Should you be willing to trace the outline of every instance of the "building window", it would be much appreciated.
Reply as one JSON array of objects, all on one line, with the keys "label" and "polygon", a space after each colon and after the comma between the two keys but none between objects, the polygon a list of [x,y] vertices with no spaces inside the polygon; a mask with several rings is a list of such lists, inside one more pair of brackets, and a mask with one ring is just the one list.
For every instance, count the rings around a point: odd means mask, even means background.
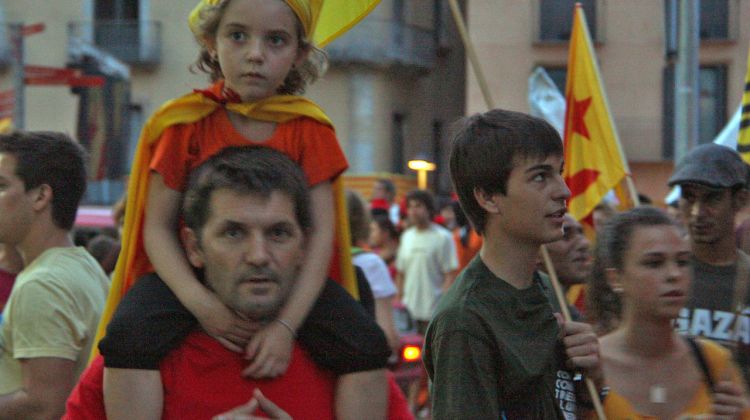
[{"label": "building window", "polygon": [[139,0],[97,0],[95,6],[95,20],[137,20],[139,16],[138,9]]},{"label": "building window", "polygon": [[[699,114],[699,131],[698,144],[711,143],[715,137],[726,123],[727,91],[727,69],[725,65],[701,65],[699,72],[699,96],[698,100]],[[662,154],[664,159],[674,159],[674,105],[675,99],[674,94],[675,66],[671,64],[665,67],[663,78],[663,114],[662,131],[663,135]]]},{"label": "building window", "polygon": [[544,42],[568,42],[571,35],[575,3],[581,3],[586,16],[587,24],[592,40],[597,40],[597,32],[596,23],[597,19],[596,10],[596,0],[539,0],[539,41]]},{"label": "building window", "polygon": [[699,76],[699,143],[710,143],[723,127],[726,122],[727,92],[727,70],[725,65],[711,65],[709,66],[701,66]]},{"label": "building window", "polygon": [[729,39],[729,0],[700,0],[700,39],[705,40],[722,40]]},{"label": "building window", "polygon": [[391,171],[398,174],[403,173],[404,157],[405,129],[405,115],[400,113],[394,113],[392,119],[392,150]]}]

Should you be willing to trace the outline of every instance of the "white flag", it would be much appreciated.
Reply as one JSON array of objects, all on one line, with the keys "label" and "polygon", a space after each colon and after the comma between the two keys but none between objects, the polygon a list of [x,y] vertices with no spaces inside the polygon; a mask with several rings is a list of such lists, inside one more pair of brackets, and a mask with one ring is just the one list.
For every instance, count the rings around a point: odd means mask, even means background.
[{"label": "white flag", "polygon": [[565,99],[553,81],[542,67],[536,67],[529,78],[529,82],[528,98],[531,115],[545,120],[549,123],[557,130],[561,137],[563,136],[566,103]]}]

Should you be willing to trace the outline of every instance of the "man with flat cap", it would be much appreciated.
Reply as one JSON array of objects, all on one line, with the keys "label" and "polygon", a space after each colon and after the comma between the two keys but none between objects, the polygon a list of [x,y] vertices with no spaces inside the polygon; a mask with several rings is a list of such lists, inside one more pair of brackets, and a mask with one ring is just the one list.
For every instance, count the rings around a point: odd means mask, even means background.
[{"label": "man with flat cap", "polygon": [[748,196],[748,178],[750,171],[737,152],[731,148],[715,144],[705,144],[695,148],[680,161],[668,182],[670,186],[680,185],[681,189],[679,207],[688,229],[693,255],[694,276],[691,296],[677,321],[677,330],[688,335],[705,337],[719,342],[732,349],[746,381],[750,381],[750,288],[750,257],[736,247],[734,232],[735,215],[746,203]]}]

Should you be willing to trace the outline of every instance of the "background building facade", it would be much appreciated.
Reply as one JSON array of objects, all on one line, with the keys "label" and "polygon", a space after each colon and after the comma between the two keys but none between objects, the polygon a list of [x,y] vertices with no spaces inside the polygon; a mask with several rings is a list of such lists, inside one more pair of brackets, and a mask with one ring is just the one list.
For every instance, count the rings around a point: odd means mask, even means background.
[{"label": "background building facade", "polygon": [[[93,183],[87,200],[102,204],[111,203],[122,191],[139,130],[147,117],[166,100],[207,85],[207,75],[189,73],[188,68],[197,56],[198,48],[186,24],[186,18],[196,1],[173,0],[26,0],[0,2],[0,15],[7,23],[32,24],[40,22],[46,26],[43,32],[24,37],[23,59],[26,65],[80,68],[86,73],[107,76],[104,93],[96,89],[73,89],[65,85],[26,86],[23,92],[24,106],[23,128],[38,130],[63,130],[76,136],[93,151],[102,181]],[[342,146],[350,162],[352,175],[392,173],[412,175],[405,163],[419,152],[426,152],[438,165],[438,173],[432,176],[432,187],[445,193],[451,188],[446,169],[450,123],[464,114],[464,55],[446,2],[434,0],[383,0],[373,13],[351,31],[327,47],[331,66],[325,77],[309,88],[306,95],[322,106],[333,120]],[[9,58],[12,48],[0,49],[6,63],[0,75],[0,91],[13,90],[17,74]],[[0,46],[11,44],[12,34],[0,39]]]},{"label": "background building facade", "polygon": [[[666,30],[670,4],[680,2],[667,0],[580,0],[586,12],[606,93],[617,130],[632,171],[637,188],[659,202],[667,192],[666,181],[672,168],[673,146],[673,67],[666,53]],[[569,35],[572,22],[573,0],[469,0],[465,18],[497,107],[528,111],[527,79],[536,66],[543,66],[560,87],[564,90]],[[701,0],[700,89],[700,142],[711,141],[738,107],[742,95],[750,36],[750,0]],[[482,111],[486,108],[474,74],[468,69],[466,95],[467,113]]]}]

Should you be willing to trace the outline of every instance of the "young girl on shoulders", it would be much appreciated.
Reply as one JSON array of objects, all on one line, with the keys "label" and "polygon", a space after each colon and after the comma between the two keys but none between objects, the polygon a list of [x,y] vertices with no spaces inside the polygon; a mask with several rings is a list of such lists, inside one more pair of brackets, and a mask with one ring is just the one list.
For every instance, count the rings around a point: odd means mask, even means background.
[{"label": "young girl on shoulders", "polygon": [[[250,364],[243,374],[255,377],[275,377],[284,373],[290,360],[293,341],[320,293],[329,274],[345,284],[352,280],[350,260],[334,253],[335,231],[344,228],[336,218],[335,182],[348,165],[329,120],[321,108],[298,94],[325,71],[325,54],[311,43],[322,7],[321,0],[201,0],[189,16],[189,26],[201,48],[197,68],[210,74],[214,85],[168,102],[151,118],[144,129],[130,183],[124,248],[125,256],[116,273],[123,285],[114,299],[140,276],[154,270],[179,300],[164,296],[166,311],[184,311],[183,305],[197,320],[203,329],[233,351],[245,351]],[[180,198],[190,171],[219,150],[238,145],[271,147],[283,152],[302,167],[310,186],[313,226],[300,276],[279,317],[266,325],[252,325],[228,309],[199,281],[187,261],[177,236]],[[107,366],[126,369],[109,369],[104,381],[110,396],[119,389],[132,402],[134,389],[144,398],[160,384],[154,370],[171,343],[185,336],[192,325],[168,325],[135,337],[126,333],[136,325],[140,328],[157,328],[149,321],[152,314],[130,311],[128,318],[114,318],[100,347]],[[383,368],[388,344],[360,331],[334,331],[334,341],[353,346],[355,357],[344,362],[325,360],[337,374]],[[372,373],[363,383],[371,384],[368,399],[385,387],[385,375]],[[161,345],[145,344],[144,338],[162,340]],[[351,22],[341,22],[341,31],[352,25],[361,15]],[[316,362],[324,358],[315,358],[315,348],[308,348]],[[151,374],[138,376],[140,368]],[[151,377],[148,387],[143,381]]]}]

